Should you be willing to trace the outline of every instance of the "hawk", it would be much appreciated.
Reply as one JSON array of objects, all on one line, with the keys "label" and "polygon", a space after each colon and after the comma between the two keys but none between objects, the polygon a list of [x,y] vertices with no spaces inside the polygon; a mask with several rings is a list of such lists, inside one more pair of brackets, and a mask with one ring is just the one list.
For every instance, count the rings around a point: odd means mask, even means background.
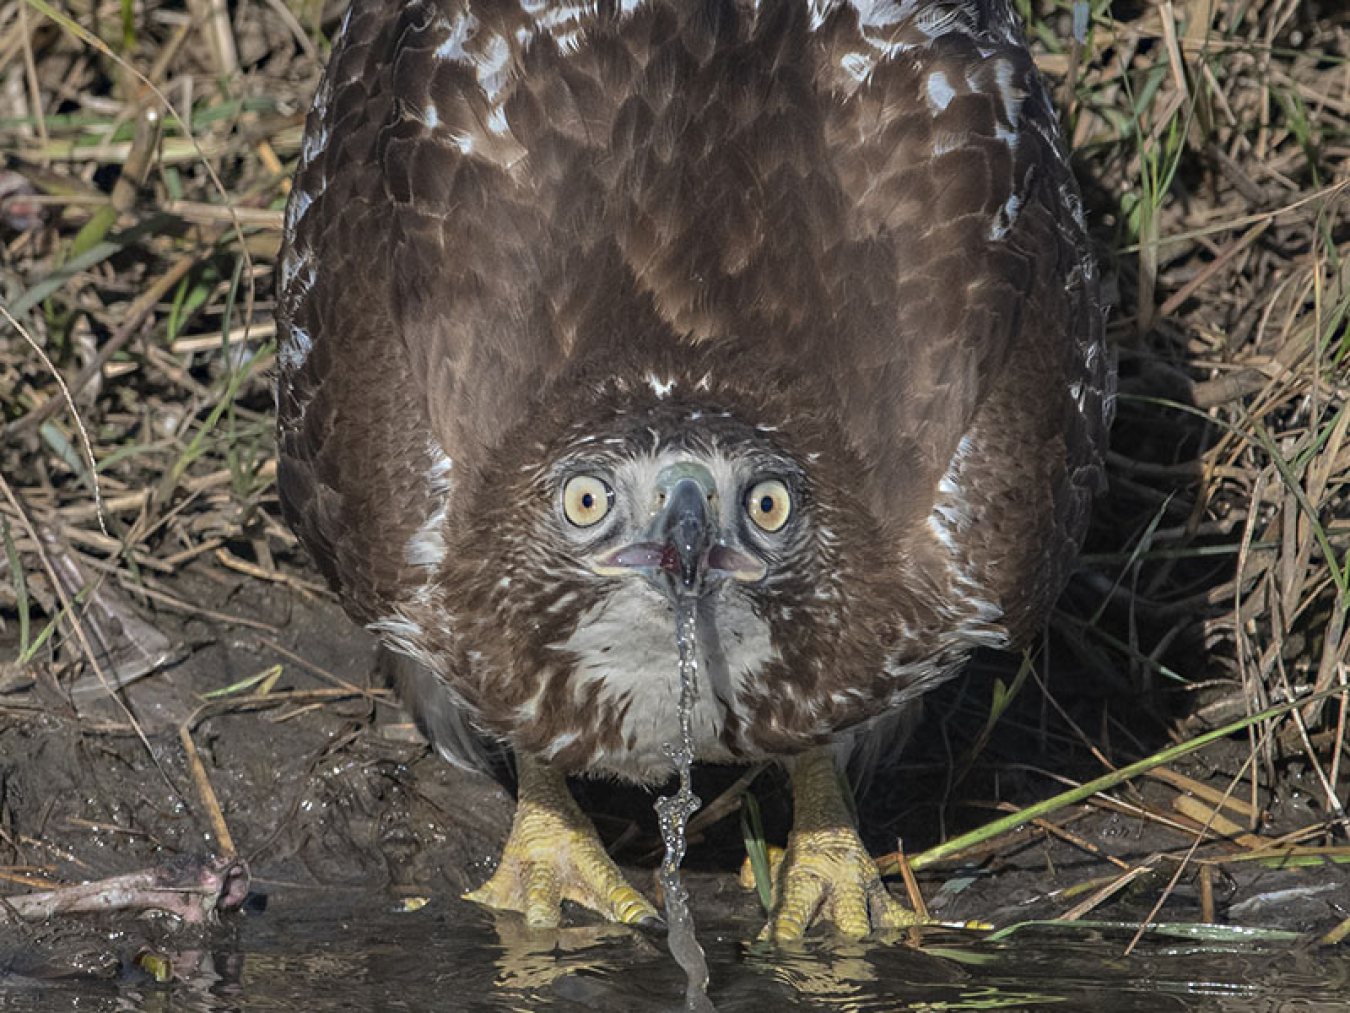
[{"label": "hawk", "polygon": [[834,767],[861,743],[893,748],[898,716],[958,669],[975,646],[1015,646],[1041,623],[1073,562],[1097,485],[1112,398],[1099,282],[1055,115],[1007,0],[630,0],[560,3],[531,0],[353,0],[307,120],[279,267],[279,490],[284,513],[353,618],[417,666],[404,697],[441,751],[454,759],[475,734],[509,744],[518,764],[518,810],[498,870],[471,898],[552,926],[566,898],[627,924],[656,918],[653,904],[624,880],[567,790],[567,774],[665,782],[679,725],[676,605],[694,613],[700,687],[689,716],[696,759],[720,764],[782,760],[792,776],[795,818],[766,935],[792,939],[820,921],[851,937],[914,918],[886,892],[850,818]]}]

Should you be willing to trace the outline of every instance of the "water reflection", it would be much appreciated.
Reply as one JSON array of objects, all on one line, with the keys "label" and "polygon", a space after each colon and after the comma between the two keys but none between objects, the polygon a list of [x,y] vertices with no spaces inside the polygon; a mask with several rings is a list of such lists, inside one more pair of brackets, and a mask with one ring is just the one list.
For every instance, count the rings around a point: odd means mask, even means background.
[{"label": "water reflection", "polygon": [[625,926],[607,924],[546,930],[528,930],[520,918],[511,914],[490,914],[497,939],[493,961],[498,971],[493,987],[502,995],[540,995],[549,993],[561,980],[571,977],[602,978],[624,966],[630,966],[643,960],[660,959],[661,949],[638,931]]},{"label": "water reflection", "polygon": [[745,966],[766,977],[786,986],[789,993],[817,1003],[822,1008],[845,1010],[864,1009],[860,1002],[870,992],[876,995],[876,971],[867,954],[873,947],[862,943],[840,943],[832,946],[814,947],[797,945],[775,948],[762,943],[748,947],[748,958]]},{"label": "water reflection", "polygon": [[895,933],[891,938],[860,943],[816,940],[798,948],[751,946],[746,966],[756,971],[762,981],[773,981],[784,986],[784,997],[806,1008],[854,1013],[887,1010],[943,1011],[1013,1009],[1030,1009],[1064,1002],[1064,997],[1033,990],[980,983],[980,970],[998,961],[998,957],[957,946],[973,944],[974,940],[949,939],[945,945],[916,949],[907,933]]},{"label": "water reflection", "polygon": [[[0,1010],[277,1010],[586,1010],[590,1013],[670,1011],[682,1006],[685,980],[659,936],[604,924],[530,934],[513,916],[492,916],[459,901],[435,901],[419,912],[399,912],[383,897],[335,894],[322,900],[307,892],[289,898],[279,895],[264,913],[250,913],[234,925],[234,937],[208,950],[166,951],[175,979],[161,986],[136,966],[134,950],[113,957],[96,976],[52,977],[15,940],[1,941],[0,965],[12,971],[0,980]],[[1113,1012],[1325,1010],[1343,1008],[1350,991],[1350,955],[1340,949],[1260,945],[1241,946],[1151,938],[1128,958],[1122,956],[1128,933],[1031,931],[995,945],[968,933],[924,933],[917,948],[905,932],[883,941],[851,943],[814,939],[791,949],[752,944],[756,921],[706,918],[700,930],[712,973],[711,995],[721,1013],[758,1013],[787,1008],[839,1011],[1035,1010],[1046,1007]]]}]

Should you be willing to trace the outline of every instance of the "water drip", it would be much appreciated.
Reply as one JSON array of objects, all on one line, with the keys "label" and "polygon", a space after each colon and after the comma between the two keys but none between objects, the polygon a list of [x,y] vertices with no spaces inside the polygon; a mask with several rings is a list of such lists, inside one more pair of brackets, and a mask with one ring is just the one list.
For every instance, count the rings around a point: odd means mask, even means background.
[{"label": "water drip", "polygon": [[679,788],[673,795],[660,797],[655,804],[665,849],[658,876],[664,892],[669,946],[672,954],[685,972],[687,979],[685,1009],[694,1013],[710,1013],[716,1009],[707,995],[709,973],[704,952],[697,940],[694,921],[688,905],[688,894],[681,880],[680,868],[687,849],[686,830],[689,818],[701,807],[701,801],[691,789],[691,769],[694,758],[692,727],[692,709],[697,695],[696,620],[696,602],[680,600],[676,607],[680,686],[679,707],[680,736],[678,745],[667,745],[666,750],[679,773]]}]

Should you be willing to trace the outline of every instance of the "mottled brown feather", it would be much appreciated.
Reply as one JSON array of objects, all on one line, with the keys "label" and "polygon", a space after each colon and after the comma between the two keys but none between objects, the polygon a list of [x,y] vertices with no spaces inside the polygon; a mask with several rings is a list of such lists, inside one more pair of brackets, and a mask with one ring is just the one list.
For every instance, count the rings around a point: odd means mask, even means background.
[{"label": "mottled brown feather", "polygon": [[[1111,389],[1098,288],[1076,193],[1045,92],[1003,0],[932,3],[634,3],[632,13],[581,5],[545,26],[513,3],[355,0],[308,123],[281,266],[280,489],[287,516],[356,620],[370,624],[399,615],[419,632],[392,642],[434,668],[444,687],[483,727],[538,750],[568,727],[585,733],[557,762],[582,768],[598,748],[621,748],[622,704],[590,694],[577,704],[568,667],[550,650],[597,589],[567,580],[503,591],[499,575],[541,565],[522,557],[518,504],[547,494],[543,465],[586,432],[608,431],[619,417],[678,428],[690,411],[727,411],[748,434],[806,462],[816,510],[834,534],[758,603],[773,627],[782,659],[729,717],[723,740],[736,755],[796,750],[896,705],[952,671],[976,642],[1017,642],[1040,622],[1070,568],[1099,478]],[[409,561],[409,543],[432,522],[450,551],[434,568]],[[452,462],[448,493],[428,479],[442,451]],[[518,709],[543,686],[543,717],[522,723]],[[679,381],[664,402],[647,389],[649,374]],[[542,606],[571,590],[576,607],[540,618]]]}]

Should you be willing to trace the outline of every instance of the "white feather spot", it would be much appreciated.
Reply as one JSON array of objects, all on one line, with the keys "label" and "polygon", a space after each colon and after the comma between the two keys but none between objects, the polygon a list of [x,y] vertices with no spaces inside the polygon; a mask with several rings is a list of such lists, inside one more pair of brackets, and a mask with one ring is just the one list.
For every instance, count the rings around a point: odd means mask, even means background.
[{"label": "white feather spot", "polygon": [[928,103],[937,113],[945,110],[954,98],[956,93],[945,73],[936,70],[928,76],[926,86]]},{"label": "white feather spot", "polygon": [[1021,201],[1020,196],[1014,192],[1007,199],[1000,208],[989,228],[988,236],[991,241],[1001,241],[1008,235],[1019,214]]},{"label": "white feather spot", "polygon": [[305,189],[295,188],[286,209],[284,228],[287,233],[293,233],[296,226],[313,202],[313,195]]},{"label": "white feather spot", "polygon": [[509,129],[509,123],[507,119],[504,105],[499,104],[492,107],[489,112],[486,123],[490,131],[499,135],[507,133]]},{"label": "white feather spot", "polygon": [[468,13],[455,18],[451,24],[449,34],[435,49],[434,54],[437,59],[459,62],[466,62],[469,58],[464,45],[472,37],[477,28],[477,19]]},{"label": "white feather spot", "polygon": [[840,66],[847,75],[859,84],[864,84],[870,78],[876,63],[875,57],[868,54],[856,52],[846,54],[840,61]]},{"label": "white feather spot", "polygon": [[579,739],[579,733],[575,731],[567,731],[559,734],[552,739],[544,751],[545,758],[551,759]]},{"label": "white feather spot", "polygon": [[366,628],[380,639],[390,649],[413,659],[434,672],[437,668],[437,659],[423,647],[425,634],[420,624],[401,613],[396,613],[367,624]]},{"label": "white feather spot", "polygon": [[294,300],[306,293],[313,285],[316,278],[314,261],[311,251],[306,247],[298,245],[291,249],[289,255],[283,258],[280,267],[281,289],[287,299]]},{"label": "white feather spot", "polygon": [[661,379],[654,373],[648,375],[647,381],[653,392],[659,398],[665,399],[669,395],[676,385],[676,381],[671,378]]},{"label": "white feather spot", "polygon": [[928,528],[949,553],[956,552],[956,544],[946,527],[936,515],[930,515],[927,521]]},{"label": "white feather spot", "polygon": [[485,95],[494,106],[499,102],[510,77],[511,47],[507,39],[499,35],[494,35],[484,45],[481,53],[474,61],[477,79]]},{"label": "white feather spot", "polygon": [[1025,94],[1017,85],[1014,79],[1015,68],[1012,62],[1005,60],[998,60],[995,65],[996,90],[1002,102],[1005,119],[1008,125],[1015,128],[1018,122],[1021,107]]},{"label": "white feather spot", "polygon": [[301,160],[303,164],[307,165],[326,149],[329,139],[329,131],[326,123],[320,120],[317,128],[306,133],[302,143]]},{"label": "white feather spot", "polygon": [[434,462],[423,475],[430,494],[441,497],[440,503],[404,546],[404,558],[409,565],[436,568],[444,560],[447,549],[444,536],[444,525],[448,509],[448,495],[452,486],[450,475],[454,463],[437,444],[429,447]]},{"label": "white feather spot", "polygon": [[278,352],[281,364],[284,369],[292,371],[298,369],[306,360],[312,349],[312,338],[306,329],[292,324],[288,330],[286,338],[282,342]]},{"label": "white feather spot", "polygon": [[575,602],[578,596],[577,592],[573,591],[568,591],[547,606],[546,611],[552,614],[555,614],[565,610]]}]

